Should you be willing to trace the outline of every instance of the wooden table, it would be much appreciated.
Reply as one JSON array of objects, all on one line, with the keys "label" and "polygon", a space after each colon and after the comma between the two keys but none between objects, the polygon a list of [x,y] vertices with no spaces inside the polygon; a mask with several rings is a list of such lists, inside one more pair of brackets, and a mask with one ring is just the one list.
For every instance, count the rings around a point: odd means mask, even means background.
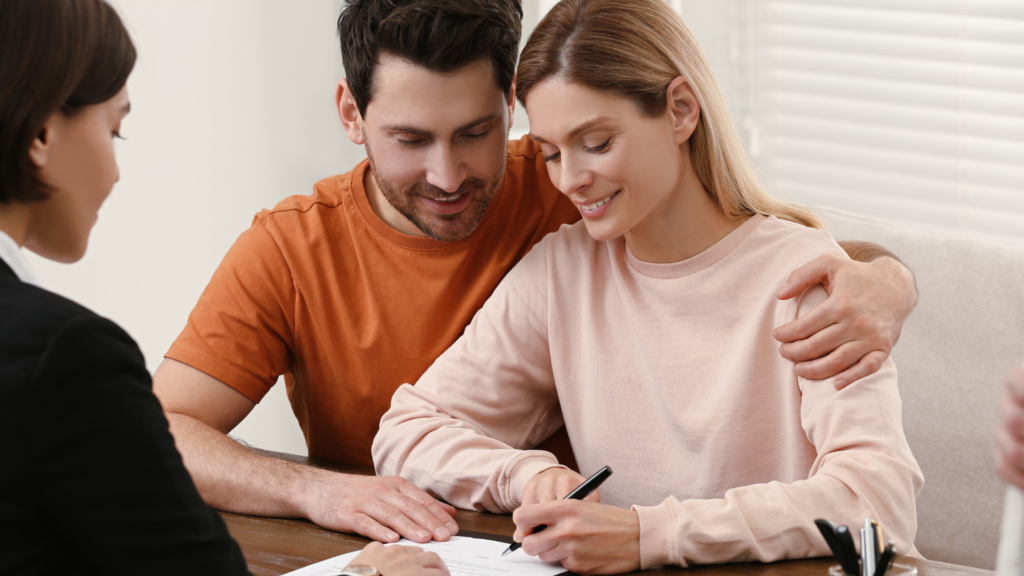
[{"label": "wooden table", "polygon": [[[239,542],[251,572],[258,576],[268,575],[277,576],[308,565],[363,548],[370,541],[362,537],[329,531],[304,520],[264,518],[221,512],[233,537]],[[836,563],[833,558],[819,558],[768,564],[746,563],[691,567],[685,571],[692,576],[826,576],[829,566]],[[459,510],[456,517],[461,535],[486,534],[510,542],[515,528],[510,516]],[[995,572],[939,562],[899,557],[897,562],[918,566],[919,576],[992,576]],[[374,472],[365,468],[278,453],[266,453],[279,458],[340,472],[369,475]],[[677,574],[682,571],[677,567],[647,571],[643,574]]]}]

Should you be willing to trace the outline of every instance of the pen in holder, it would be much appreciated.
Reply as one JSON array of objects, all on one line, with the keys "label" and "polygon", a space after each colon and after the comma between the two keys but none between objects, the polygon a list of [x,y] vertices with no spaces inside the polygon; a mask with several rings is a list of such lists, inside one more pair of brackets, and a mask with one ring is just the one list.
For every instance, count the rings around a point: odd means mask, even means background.
[{"label": "pen in holder", "polygon": [[895,544],[891,541],[884,545],[882,525],[866,517],[863,527],[860,531],[861,553],[858,555],[850,529],[844,525],[836,527],[829,520],[819,519],[814,521],[839,564],[830,567],[828,576],[917,576],[917,567],[895,563]]}]

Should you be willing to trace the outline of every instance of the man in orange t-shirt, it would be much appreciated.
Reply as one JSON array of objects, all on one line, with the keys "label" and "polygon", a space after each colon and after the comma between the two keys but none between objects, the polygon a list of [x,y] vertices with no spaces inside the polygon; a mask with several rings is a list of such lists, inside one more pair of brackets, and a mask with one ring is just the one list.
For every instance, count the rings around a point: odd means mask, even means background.
[{"label": "man in orange t-shirt", "polygon": [[[527,138],[507,143],[514,103],[513,77],[522,14],[517,0],[349,0],[338,24],[346,73],[336,92],[339,115],[352,142],[365,145],[368,159],[349,172],[317,182],[311,196],[294,196],[259,214],[225,257],[154,377],[154,388],[165,409],[180,452],[205,501],[217,508],[249,514],[307,518],[330,529],[359,533],[381,541],[447,539],[458,530],[453,510],[403,480],[338,474],[264,456],[226,437],[282,375],[311,456],[371,466],[370,445],[394,392],[402,383],[413,382],[454,342],[506,273],[546,234],[580,218],[578,210],[550,183],[539,148]],[[827,356],[803,365],[806,377],[829,377],[841,371],[847,383],[872,371],[885,359],[917,297],[908,270],[889,258],[866,264],[824,258],[796,272],[782,298],[795,296],[810,284],[828,281],[833,297],[800,321],[778,329],[784,355],[797,362]],[[550,449],[572,462],[565,435],[555,436]]]}]

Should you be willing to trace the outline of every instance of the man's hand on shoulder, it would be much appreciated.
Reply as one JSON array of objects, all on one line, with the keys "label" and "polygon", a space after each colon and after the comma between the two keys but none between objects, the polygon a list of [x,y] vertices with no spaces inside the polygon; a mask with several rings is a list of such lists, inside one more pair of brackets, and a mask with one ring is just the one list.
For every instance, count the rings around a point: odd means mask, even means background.
[{"label": "man's hand on shoulder", "polygon": [[853,260],[826,254],[794,271],[778,295],[778,299],[785,300],[799,296],[810,286],[822,284],[829,296],[826,300],[793,322],[777,328],[772,335],[783,344],[780,348],[781,356],[798,364],[795,369],[798,376],[815,380],[835,377],[834,385],[838,389],[877,371],[889,356],[899,337],[904,322],[917,304],[918,297],[915,280],[911,272],[893,256],[879,246],[861,243],[843,244],[852,257],[868,261]]},{"label": "man's hand on shoulder", "polygon": [[459,530],[454,518],[456,512],[454,507],[436,500],[409,482],[399,477],[360,476],[321,471],[310,479],[300,505],[305,517],[322,527],[340,532],[357,533],[380,542],[396,542],[401,537],[420,543],[425,543],[431,540],[446,541]]}]

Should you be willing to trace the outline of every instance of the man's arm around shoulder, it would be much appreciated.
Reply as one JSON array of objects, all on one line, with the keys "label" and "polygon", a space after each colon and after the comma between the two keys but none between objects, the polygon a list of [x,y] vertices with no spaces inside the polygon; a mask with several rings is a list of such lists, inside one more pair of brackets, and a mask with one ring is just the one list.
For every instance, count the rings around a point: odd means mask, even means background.
[{"label": "man's arm around shoulder", "polygon": [[384,542],[394,542],[403,537],[422,543],[431,539],[446,540],[458,531],[452,507],[438,502],[400,477],[383,478],[341,474],[298,464],[259,454],[226,436],[256,407],[254,402],[220,380],[178,361],[165,359],[154,375],[154,391],[162,404],[178,449],[201,495],[208,505],[221,510],[269,517],[303,517],[327,529],[360,534]]},{"label": "man's arm around shoulder", "polygon": [[779,351],[783,357],[796,363],[796,372],[799,377],[817,380],[835,377],[834,384],[838,389],[877,371],[889,356],[898,339],[904,322],[917,304],[918,296],[915,278],[908,268],[893,254],[883,247],[872,243],[847,241],[839,243],[850,258],[829,254],[818,257],[792,273],[777,297],[783,300],[794,298],[815,284],[822,284],[830,297],[798,320],[775,329],[774,337],[783,343]]}]

